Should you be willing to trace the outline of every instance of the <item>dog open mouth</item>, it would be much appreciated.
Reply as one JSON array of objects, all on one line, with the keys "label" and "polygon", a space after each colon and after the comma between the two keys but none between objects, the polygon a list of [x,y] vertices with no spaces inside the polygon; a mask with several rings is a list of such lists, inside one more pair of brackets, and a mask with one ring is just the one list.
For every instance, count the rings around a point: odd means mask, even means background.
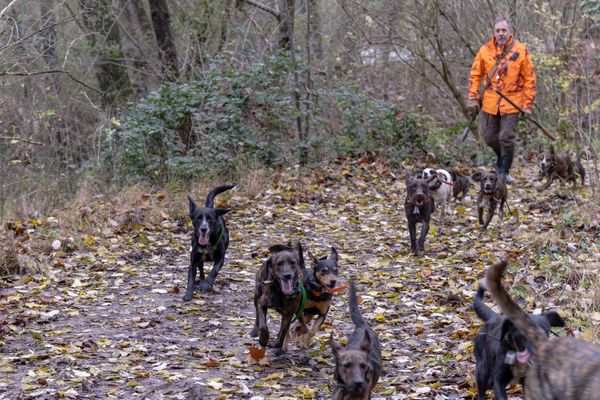
[{"label": "dog open mouth", "polygon": [[202,233],[201,231],[198,236],[198,244],[203,247],[208,245],[209,243],[209,236],[208,232],[206,233]]},{"label": "dog open mouth", "polygon": [[292,294],[294,289],[293,280],[291,279],[280,279],[280,284],[282,293],[285,295],[290,295]]},{"label": "dog open mouth", "polygon": [[517,352],[517,361],[521,364],[527,364],[531,358],[531,353],[526,349],[523,351]]}]

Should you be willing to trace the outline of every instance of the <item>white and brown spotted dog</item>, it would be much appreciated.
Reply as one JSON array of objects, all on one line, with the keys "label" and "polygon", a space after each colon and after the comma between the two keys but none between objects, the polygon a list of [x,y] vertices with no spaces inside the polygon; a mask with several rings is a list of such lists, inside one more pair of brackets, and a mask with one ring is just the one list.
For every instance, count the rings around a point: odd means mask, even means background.
[{"label": "white and brown spotted dog", "polygon": [[432,178],[429,184],[429,188],[436,205],[441,205],[441,211],[442,221],[450,212],[450,205],[453,195],[453,180],[452,176],[448,171],[441,169],[426,168],[421,173],[421,177],[425,179]]}]

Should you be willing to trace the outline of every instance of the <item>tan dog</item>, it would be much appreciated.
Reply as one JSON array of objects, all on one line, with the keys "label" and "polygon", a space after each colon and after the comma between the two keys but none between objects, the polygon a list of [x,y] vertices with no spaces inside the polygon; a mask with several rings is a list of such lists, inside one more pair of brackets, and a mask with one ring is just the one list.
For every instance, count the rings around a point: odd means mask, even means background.
[{"label": "tan dog", "polygon": [[525,312],[513,301],[500,282],[507,265],[507,261],[503,261],[488,268],[486,275],[487,287],[504,314],[534,346],[532,361],[526,375],[524,391],[526,400],[592,400],[600,398],[600,348],[591,343],[570,337],[548,337],[542,328],[532,322]]},{"label": "tan dog", "polygon": [[556,154],[554,147],[551,145],[549,153],[545,153],[540,160],[539,164],[540,168],[540,180],[546,177],[547,182],[536,190],[541,191],[546,189],[552,184],[555,179],[563,180],[570,180],[573,184],[573,188],[576,188],[576,174],[580,176],[582,184],[583,186],[585,182],[585,171],[581,163],[579,155],[577,155],[576,160],[572,161],[568,152],[566,151]]},{"label": "tan dog", "polygon": [[358,307],[355,286],[351,282],[349,294],[349,305],[351,318],[356,328],[350,336],[346,347],[340,344],[331,337],[330,342],[336,365],[334,377],[338,385],[333,397],[334,400],[367,400],[371,398],[371,392],[378,381],[382,369],[381,350],[378,338],[374,331],[366,324]]}]

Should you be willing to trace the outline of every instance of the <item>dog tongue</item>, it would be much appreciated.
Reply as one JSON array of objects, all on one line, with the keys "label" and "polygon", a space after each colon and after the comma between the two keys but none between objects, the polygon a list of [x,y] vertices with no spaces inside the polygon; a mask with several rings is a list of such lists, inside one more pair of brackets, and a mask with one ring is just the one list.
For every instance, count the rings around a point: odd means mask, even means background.
[{"label": "dog tongue", "polygon": [[531,354],[527,349],[521,352],[517,352],[517,361],[521,364],[527,364],[531,356]]},{"label": "dog tongue", "polygon": [[292,283],[293,282],[289,281],[285,280],[287,281],[281,281],[281,287],[283,294],[288,295],[289,295],[293,292]]},{"label": "dog tongue", "polygon": [[208,235],[201,235],[203,234],[199,235],[198,240],[199,245],[204,246],[208,245]]}]

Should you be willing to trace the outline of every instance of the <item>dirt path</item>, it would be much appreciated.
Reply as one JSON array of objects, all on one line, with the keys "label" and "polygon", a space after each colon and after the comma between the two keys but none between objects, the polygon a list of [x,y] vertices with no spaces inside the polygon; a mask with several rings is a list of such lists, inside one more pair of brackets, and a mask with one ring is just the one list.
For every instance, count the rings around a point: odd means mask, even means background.
[{"label": "dirt path", "polygon": [[[426,243],[426,257],[416,258],[409,254],[408,235],[403,210],[404,184],[378,164],[367,161],[332,165],[304,178],[295,170],[286,171],[254,200],[234,194],[227,203],[236,210],[227,217],[231,232],[231,245],[213,293],[183,304],[189,244],[188,228],[168,218],[159,226],[136,226],[122,233],[115,229],[87,240],[85,249],[49,257],[50,274],[23,278],[1,288],[0,399],[108,398],[189,399],[290,398],[329,398],[333,372],[330,349],[324,344],[332,329],[339,339],[351,331],[345,294],[336,297],[326,325],[311,348],[304,350],[292,348],[286,356],[271,356],[271,366],[248,366],[245,362],[248,347],[256,342],[248,335],[254,320],[252,297],[255,275],[269,245],[299,238],[314,255],[326,255],[332,245],[339,250],[343,277],[356,280],[362,293],[362,312],[379,335],[383,346],[384,372],[373,398],[397,399],[410,398],[429,399],[468,398],[474,393],[472,339],[480,323],[469,309],[474,285],[484,268],[508,251],[522,264],[511,268],[520,294],[531,309],[550,303],[568,317],[572,330],[590,331],[582,301],[593,290],[583,284],[589,271],[580,269],[584,276],[573,280],[566,267],[592,260],[597,266],[600,250],[587,226],[565,223],[565,211],[576,207],[571,193],[557,187],[539,195],[530,183],[510,189],[509,202],[514,216],[502,224],[495,218],[488,233],[479,235],[473,200],[452,206],[453,214],[445,225],[436,220]],[[517,182],[531,182],[532,171],[516,170]],[[576,192],[577,199],[588,196],[587,188]],[[271,331],[275,336],[278,318],[272,318]],[[581,285],[576,297],[572,291]]]}]

